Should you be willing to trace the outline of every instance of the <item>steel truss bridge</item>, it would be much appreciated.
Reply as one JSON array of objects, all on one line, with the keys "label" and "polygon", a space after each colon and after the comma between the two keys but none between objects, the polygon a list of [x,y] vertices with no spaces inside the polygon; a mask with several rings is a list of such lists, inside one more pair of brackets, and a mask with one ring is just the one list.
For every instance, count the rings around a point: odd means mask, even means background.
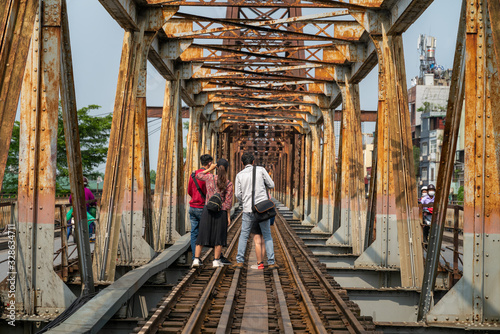
[{"label": "steel truss bridge", "polygon": [[[500,181],[500,2],[496,0],[455,1],[461,11],[430,239],[427,251],[423,250],[414,166],[402,35],[419,17],[433,0],[258,0],[99,0],[124,31],[123,42],[95,248],[92,256],[86,229],[77,230],[78,265],[82,296],[94,292],[94,286],[110,285],[130,269],[149,263],[153,257],[170,249],[190,231],[186,190],[189,174],[197,168],[201,153],[229,159],[231,180],[242,167],[240,159],[243,152],[254,152],[258,164],[267,167],[276,183],[274,194],[311,232],[328,234],[326,245],[349,248],[355,269],[397,270],[400,282],[399,290],[416,295],[415,318],[431,326],[477,329],[498,328],[500,315]],[[55,317],[78,297],[53,270],[57,126],[58,104],[61,99],[74,213],[78,226],[86,226],[75,90],[69,28],[66,0],[0,0],[0,183],[3,178],[17,107],[20,102],[21,126],[19,161],[19,185],[16,210],[16,314],[26,321]],[[463,239],[463,276],[434,304],[435,287],[460,120],[463,107],[465,111],[465,188]],[[361,121],[376,121],[375,146],[369,196],[365,198]],[[162,117],[155,191],[150,193],[147,117]],[[149,108],[146,99],[147,61],[166,79],[163,108]],[[378,111],[360,111],[359,83],[378,65]],[[183,160],[182,104],[189,106],[189,132],[187,138],[187,158]],[[225,17],[202,16],[189,13],[191,6],[226,9]],[[336,155],[334,121],[341,121],[340,146]]]}]

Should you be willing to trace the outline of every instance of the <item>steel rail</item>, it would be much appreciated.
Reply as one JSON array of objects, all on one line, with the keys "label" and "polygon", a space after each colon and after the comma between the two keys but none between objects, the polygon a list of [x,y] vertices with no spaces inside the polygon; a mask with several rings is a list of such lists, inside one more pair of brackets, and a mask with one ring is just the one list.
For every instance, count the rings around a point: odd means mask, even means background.
[{"label": "steel rail", "polygon": [[[298,269],[294,263],[291,255],[287,248],[282,236],[278,228],[275,229],[279,241],[282,247],[281,247],[286,259],[294,280],[297,286],[302,298],[305,307],[311,319],[312,324],[316,333],[328,333],[328,332],[323,323],[323,321],[318,312],[303,282],[301,277],[300,277]],[[278,269],[273,269],[273,275],[277,270]],[[277,217],[282,219],[278,213]]]},{"label": "steel rail", "polygon": [[[192,333],[199,330],[204,319],[204,315],[209,305],[210,298],[216,285],[221,279],[226,267],[218,267],[215,272],[200,299],[184,328],[182,332],[183,334]],[[241,224],[240,227],[235,235],[232,239],[231,243],[227,249],[227,253],[230,254],[233,250],[238,240],[238,236],[241,231]],[[241,212],[238,217],[239,220],[243,212]],[[239,282],[239,275],[237,279]],[[236,281],[236,286],[238,283]]]},{"label": "steel rail", "polygon": [[284,293],[282,287],[277,270],[273,270],[273,277],[276,289],[276,294],[278,299],[280,312],[281,316],[280,320],[283,326],[283,332],[286,334],[294,334],[293,328],[288,310],[286,298]]},{"label": "steel rail", "polygon": [[219,322],[216,332],[216,334],[222,334],[229,333],[232,324],[234,311],[235,301],[237,289],[238,287],[241,270],[240,268],[236,268],[233,277],[230,289],[226,298],[226,300]]},{"label": "steel rail", "polygon": [[[185,276],[180,283],[178,283],[168,296],[156,310],[149,320],[146,322],[138,333],[140,334],[155,333],[163,320],[165,319],[165,314],[177,300],[180,294],[185,288],[185,287],[195,279],[197,271],[197,268],[192,268]],[[235,235],[229,247],[227,248],[230,253],[236,243],[237,237],[241,229],[241,226]],[[233,221],[233,223],[229,226],[229,230],[234,229],[236,222],[243,216],[241,211]],[[211,249],[205,253],[201,260],[204,262],[210,255],[214,251]],[[222,268],[219,267],[214,276],[219,272],[220,272]]]},{"label": "steel rail", "polygon": [[[306,251],[302,245],[295,241],[297,247],[310,264],[313,270],[330,295],[334,300],[336,304],[336,307],[340,314],[344,314],[344,319],[348,321],[351,326],[348,330],[352,333],[368,333],[354,314],[347,305],[339,294],[331,285],[320,270],[312,263]],[[289,234],[293,236],[289,227],[285,222],[285,219],[278,212],[277,219],[287,232]],[[280,230],[276,229],[277,233]],[[295,237],[291,238],[295,240]]]}]

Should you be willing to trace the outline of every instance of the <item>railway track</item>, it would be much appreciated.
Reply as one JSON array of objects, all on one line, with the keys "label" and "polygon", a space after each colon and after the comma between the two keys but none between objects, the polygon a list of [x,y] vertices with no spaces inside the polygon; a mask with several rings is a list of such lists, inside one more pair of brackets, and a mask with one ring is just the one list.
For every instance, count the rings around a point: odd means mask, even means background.
[{"label": "railway track", "polygon": [[[357,305],[349,300],[346,292],[326,273],[326,269],[312,254],[295,234],[282,215],[278,214],[275,226],[272,230],[274,240],[276,261],[281,268],[270,270],[266,268],[263,274],[268,306],[262,305],[267,315],[267,332],[274,333],[360,333],[375,332],[375,327],[370,317],[360,317]],[[237,333],[242,330],[247,291],[248,267],[236,268],[230,266],[211,268],[212,251],[208,251],[202,258],[204,266],[192,269],[187,274],[168,295],[164,296],[156,308],[150,311],[149,320],[139,322],[133,333]],[[234,262],[241,223],[240,213],[228,231],[229,245],[225,255]],[[247,258],[251,247],[247,247]]]}]

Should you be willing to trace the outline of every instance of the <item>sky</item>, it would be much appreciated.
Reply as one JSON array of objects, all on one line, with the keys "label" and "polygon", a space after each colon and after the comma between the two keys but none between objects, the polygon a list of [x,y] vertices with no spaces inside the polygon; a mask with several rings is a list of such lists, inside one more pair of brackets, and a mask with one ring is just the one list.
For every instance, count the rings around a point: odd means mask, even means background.
[{"label": "sky", "polygon": [[[124,31],[112,18],[97,0],[67,0],[68,6],[75,83],[78,109],[93,103],[103,107],[94,114],[112,113],[114,104],[123,36]],[[419,64],[417,46],[417,41],[419,34],[425,34],[437,38],[436,61],[445,68],[452,68],[453,62],[461,1],[457,0],[435,0],[420,17],[403,35],[406,68],[408,87],[410,87],[410,79],[419,74]],[[376,67],[360,84],[360,101],[362,110],[376,110],[377,106],[378,76]],[[162,106],[165,81],[152,66],[148,65],[147,90],[147,106]],[[160,135],[159,128],[161,124],[161,120],[149,120],[149,130],[150,164],[151,168],[156,170]],[[190,7],[182,7],[181,12],[201,14],[205,16],[224,18],[226,8]],[[104,165],[99,169],[104,173]]]}]

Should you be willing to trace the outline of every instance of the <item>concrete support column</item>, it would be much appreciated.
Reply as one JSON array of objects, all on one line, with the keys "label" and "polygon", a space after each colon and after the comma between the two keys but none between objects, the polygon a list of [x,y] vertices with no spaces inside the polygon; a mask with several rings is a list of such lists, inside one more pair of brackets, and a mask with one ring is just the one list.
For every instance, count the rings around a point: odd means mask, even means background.
[{"label": "concrete support column", "polygon": [[500,122],[500,80],[498,71],[500,60],[494,51],[500,47],[494,37],[500,33],[498,22],[500,15],[500,6],[492,1],[471,0],[465,2],[466,17],[465,22],[466,36],[465,81],[465,161],[464,227],[463,240],[464,251],[463,264],[463,276],[459,281],[429,312],[426,319],[430,323],[437,322],[441,323],[464,322],[472,328],[484,329],[497,326],[500,307],[499,290],[500,273],[498,257],[500,250],[500,194],[500,158],[497,152],[500,145],[500,133],[498,129]]},{"label": "concrete support column", "polygon": [[53,270],[55,197],[56,179],[57,134],[60,68],[61,0],[46,0],[43,5],[49,8],[37,17],[39,24],[35,25],[32,42],[28,54],[22,87],[19,164],[18,205],[18,220],[16,238],[16,310],[27,315],[55,314],[61,312],[75,300],[75,296]]}]

